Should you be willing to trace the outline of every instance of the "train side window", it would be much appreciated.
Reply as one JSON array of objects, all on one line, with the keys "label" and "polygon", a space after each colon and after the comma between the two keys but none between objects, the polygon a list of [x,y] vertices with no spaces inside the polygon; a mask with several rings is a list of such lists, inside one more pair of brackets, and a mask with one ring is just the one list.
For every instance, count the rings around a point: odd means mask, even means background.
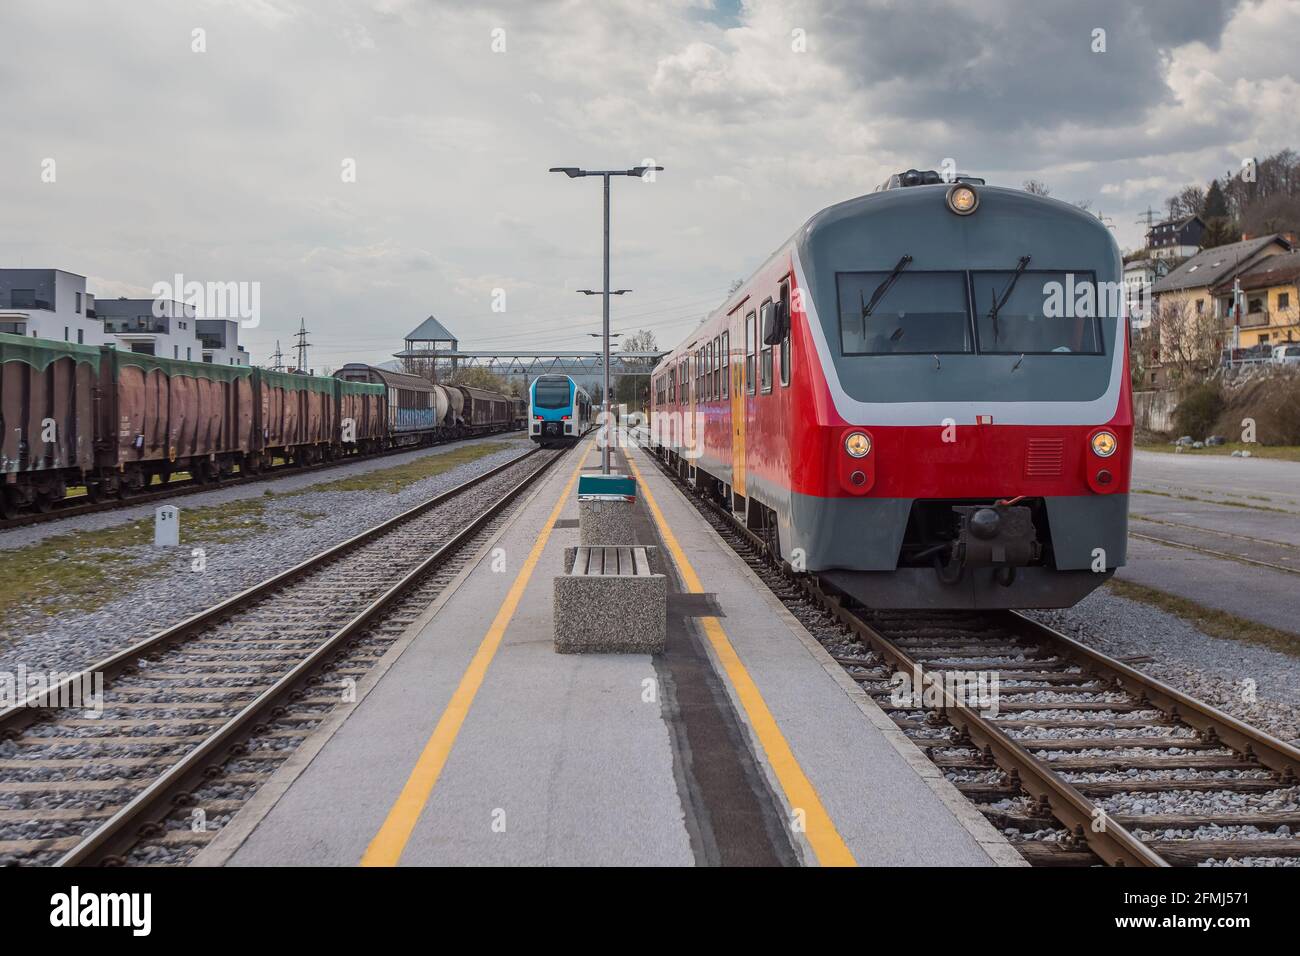
[{"label": "train side window", "polygon": [[722,382],[725,392],[723,397],[728,398],[733,394],[733,387],[731,383],[731,369],[729,345],[729,332],[723,332],[721,338],[721,370]]},{"label": "train side window", "polygon": [[720,339],[715,337],[711,345],[712,354],[710,365],[710,373],[711,377],[710,388],[711,394],[714,400],[719,399]]},{"label": "train side window", "polygon": [[[760,367],[760,385],[763,393],[771,392],[773,376],[773,346],[765,344],[761,345]],[[761,329],[767,325],[773,308],[772,302],[769,298],[761,304],[759,313],[764,319],[758,323],[760,337],[762,333]]]},{"label": "train side window", "polygon": [[711,391],[715,400],[720,398],[719,376],[720,360],[720,339],[715,337],[712,344],[713,352],[711,367]]},{"label": "train side window", "polygon": [[706,344],[706,364],[705,371],[706,383],[705,388],[707,396],[711,401],[714,397],[714,377],[713,373],[715,358],[714,342],[711,341]]},{"label": "train side window", "polygon": [[718,339],[718,393],[719,399],[724,399],[728,397],[727,382],[727,371],[728,365],[726,353],[725,336],[720,335]]},{"label": "train side window", "polygon": [[745,361],[744,365],[745,387],[747,394],[754,394],[756,382],[755,377],[756,340],[755,335],[755,313],[751,311],[745,316]]},{"label": "train side window", "polygon": [[783,280],[780,286],[779,298],[782,305],[782,311],[785,317],[785,334],[781,341],[780,348],[780,382],[783,387],[790,385],[791,343],[791,337],[792,319],[790,315],[790,287],[789,280]]},{"label": "train side window", "polygon": [[716,383],[715,390],[719,399],[726,398],[724,386],[725,378],[723,370],[725,367],[725,363],[723,349],[722,338],[720,335],[716,340],[716,352],[715,371]]},{"label": "train side window", "polygon": [[705,387],[706,397],[711,401],[714,397],[714,380],[713,371],[715,358],[714,347],[714,343],[711,341],[706,344]]}]

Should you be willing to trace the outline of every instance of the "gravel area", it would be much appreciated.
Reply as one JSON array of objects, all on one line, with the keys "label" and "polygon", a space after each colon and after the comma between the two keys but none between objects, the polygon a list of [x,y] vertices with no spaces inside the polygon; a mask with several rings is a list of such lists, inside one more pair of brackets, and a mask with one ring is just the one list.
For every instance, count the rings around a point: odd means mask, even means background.
[{"label": "gravel area", "polygon": [[1184,620],[1159,609],[1100,589],[1069,610],[1028,613],[1032,616],[1093,648],[1120,658],[1145,654],[1153,659],[1148,662],[1134,662],[1130,665],[1190,695],[1295,745],[1300,746],[1300,659],[1264,647],[1208,636]]},{"label": "gravel area", "polygon": [[[160,552],[150,547],[131,549],[130,561],[121,565],[122,595],[91,612],[10,615],[0,630],[0,670],[68,670],[89,665],[462,482],[522,455],[529,447],[527,440],[509,436],[492,436],[299,476],[190,496],[181,501],[182,546],[168,553],[165,566],[132,582],[131,569],[154,565]],[[510,446],[410,485],[395,494],[372,491],[310,491],[292,496],[265,498],[264,528],[241,535],[236,540],[204,546],[206,566],[202,573],[191,570],[191,549],[184,544],[184,508],[261,497],[267,489],[281,493],[381,469],[485,441],[507,441]],[[14,547],[52,532],[109,526],[154,513],[154,504],[110,513],[73,518],[50,525],[16,529],[0,535],[0,547]]]}]

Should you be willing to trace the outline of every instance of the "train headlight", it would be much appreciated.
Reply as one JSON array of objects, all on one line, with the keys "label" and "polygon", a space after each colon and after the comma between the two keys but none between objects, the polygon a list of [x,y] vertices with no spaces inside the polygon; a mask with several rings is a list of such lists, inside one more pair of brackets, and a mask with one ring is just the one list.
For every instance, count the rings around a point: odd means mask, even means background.
[{"label": "train headlight", "polygon": [[968,215],[974,212],[978,206],[979,202],[978,194],[971,186],[964,184],[956,184],[948,190],[946,197],[950,210],[959,215]]},{"label": "train headlight", "polygon": [[1110,431],[1100,431],[1091,437],[1091,448],[1094,454],[1102,458],[1107,458],[1114,454],[1118,446],[1117,438]]},{"label": "train headlight", "polygon": [[870,453],[872,445],[870,437],[863,432],[855,431],[848,434],[844,440],[844,448],[847,454],[854,458],[862,458]]}]

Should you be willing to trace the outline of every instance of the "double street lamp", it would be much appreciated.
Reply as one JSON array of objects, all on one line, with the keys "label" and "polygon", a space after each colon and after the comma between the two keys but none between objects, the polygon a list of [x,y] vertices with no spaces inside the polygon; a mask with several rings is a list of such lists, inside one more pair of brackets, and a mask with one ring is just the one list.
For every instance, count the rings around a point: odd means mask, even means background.
[{"label": "double street lamp", "polygon": [[578,290],[585,294],[601,294],[603,299],[603,345],[604,367],[603,392],[603,422],[602,475],[610,474],[610,385],[609,376],[610,354],[610,295],[627,293],[632,290],[610,290],[610,179],[614,176],[634,176],[639,178],[651,171],[663,171],[663,166],[639,166],[623,170],[586,170],[576,167],[553,167],[548,171],[563,173],[570,178],[595,176],[603,178],[604,209],[603,290]]}]

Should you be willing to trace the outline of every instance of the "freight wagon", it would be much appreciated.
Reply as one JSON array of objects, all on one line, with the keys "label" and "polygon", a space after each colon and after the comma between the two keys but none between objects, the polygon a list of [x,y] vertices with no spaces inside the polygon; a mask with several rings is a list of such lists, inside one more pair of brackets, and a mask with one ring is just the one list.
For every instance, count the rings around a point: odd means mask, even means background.
[{"label": "freight wagon", "polygon": [[523,426],[518,420],[516,400],[497,392],[467,386],[441,385],[418,376],[359,363],[348,363],[334,375],[351,382],[368,382],[385,387],[390,437],[396,444],[418,444],[507,430]]},{"label": "freight wagon", "polygon": [[391,445],[383,386],[249,368],[181,361],[118,350],[0,334],[0,516],[11,517],[28,510],[47,512],[66,495],[68,486],[85,485],[89,500],[141,491],[156,479],[166,483],[175,472],[187,471],[199,482],[214,482],[237,471],[253,475],[280,460],[302,464],[380,450]]}]

